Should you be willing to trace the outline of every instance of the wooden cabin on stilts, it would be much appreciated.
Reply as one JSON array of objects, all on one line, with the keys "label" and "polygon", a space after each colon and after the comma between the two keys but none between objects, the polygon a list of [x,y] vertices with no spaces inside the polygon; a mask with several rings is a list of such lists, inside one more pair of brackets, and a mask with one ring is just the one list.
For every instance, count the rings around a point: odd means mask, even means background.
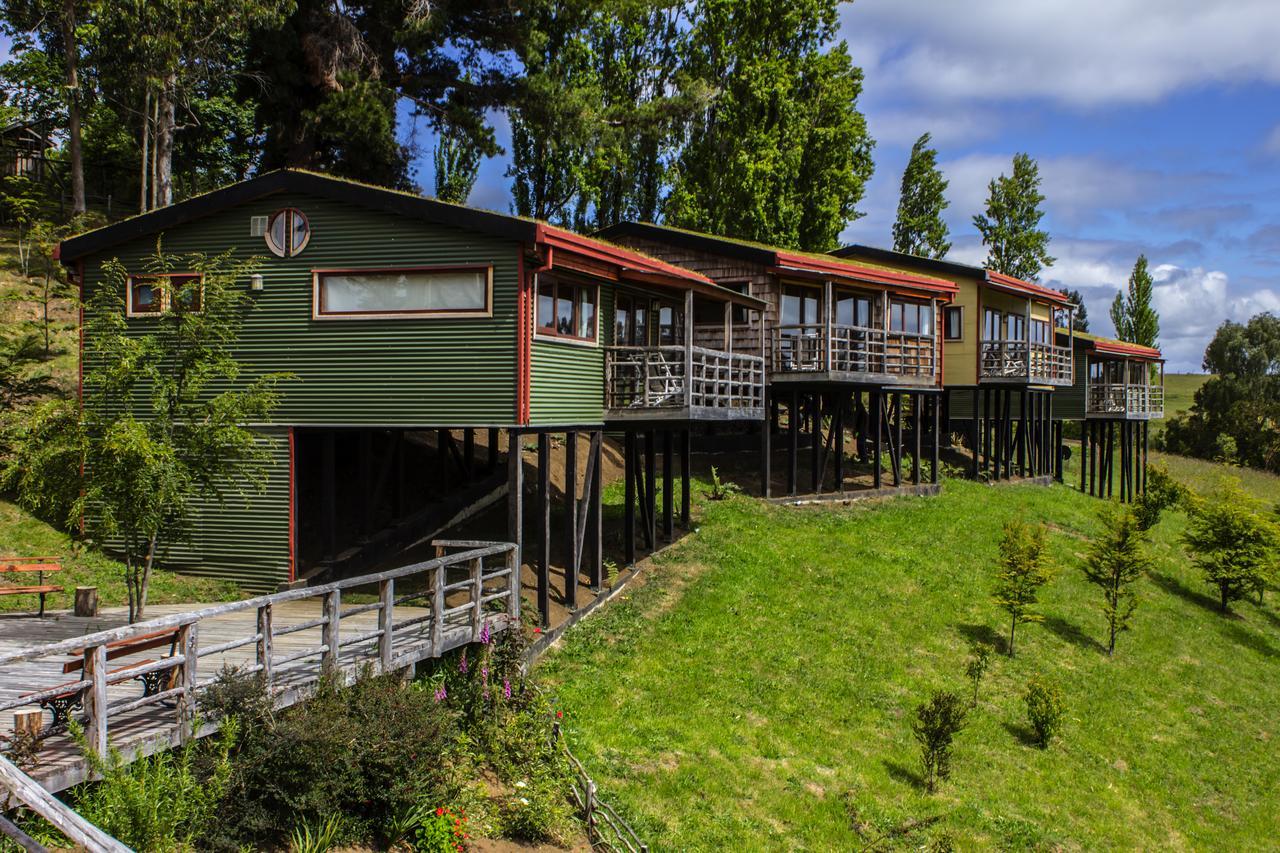
[{"label": "wooden cabin on stilts", "polygon": [[[601,235],[677,265],[705,274],[725,288],[759,297],[767,306],[760,324],[742,326],[747,337],[761,336],[768,356],[767,414],[760,436],[761,494],[835,498],[900,489],[924,493],[937,489],[940,463],[942,348],[937,319],[958,288],[948,280],[834,258],[645,223],[623,223],[604,230]],[[781,477],[775,464],[781,449]],[[867,473],[859,480],[855,465]]]},{"label": "wooden cabin on stilts", "polygon": [[1160,349],[1112,340],[1078,332],[1071,336],[1066,329],[1057,329],[1059,343],[1073,341],[1075,381],[1071,388],[1061,392],[1060,416],[1065,421],[1078,421],[1080,430],[1080,490],[1094,496],[1130,502],[1146,491],[1146,472],[1149,454],[1149,421],[1164,417],[1164,363]]},{"label": "wooden cabin on stilts", "polygon": [[1061,431],[1054,408],[1056,390],[1073,384],[1071,341],[1061,345],[1054,337],[1055,324],[1063,317],[1068,328],[1072,306],[1062,292],[979,267],[926,258],[854,244],[832,254],[856,261],[884,265],[896,270],[946,279],[956,287],[954,299],[944,309],[941,323],[944,355],[943,392],[944,432],[962,435],[969,452],[969,470],[974,479],[1004,480],[1016,478],[1061,479]]}]

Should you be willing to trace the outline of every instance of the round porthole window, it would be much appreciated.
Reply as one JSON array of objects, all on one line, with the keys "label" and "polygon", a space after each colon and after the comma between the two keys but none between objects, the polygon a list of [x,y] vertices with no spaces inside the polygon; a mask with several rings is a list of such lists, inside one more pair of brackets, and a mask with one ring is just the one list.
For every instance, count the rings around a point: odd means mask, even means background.
[{"label": "round porthole window", "polygon": [[285,208],[273,214],[269,221],[265,236],[267,245],[274,255],[281,257],[289,257],[299,254],[306,246],[310,237],[310,230],[307,218],[301,211],[293,208]]}]

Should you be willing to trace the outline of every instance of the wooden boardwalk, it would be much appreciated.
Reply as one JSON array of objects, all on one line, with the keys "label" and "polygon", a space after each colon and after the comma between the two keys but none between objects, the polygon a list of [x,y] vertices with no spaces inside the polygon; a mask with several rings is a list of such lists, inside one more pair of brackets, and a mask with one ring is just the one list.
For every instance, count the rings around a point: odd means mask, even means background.
[{"label": "wooden boardwalk", "polygon": [[[151,606],[148,621],[129,627],[124,612],[115,608],[94,619],[69,616],[0,618],[0,713],[36,708],[41,694],[74,692],[83,700],[81,718],[90,745],[101,750],[108,744],[128,756],[148,754],[190,737],[191,720],[198,719],[200,691],[226,666],[263,674],[279,708],[300,700],[325,670],[352,678],[363,670],[396,671],[478,639],[485,630],[501,631],[518,618],[519,583],[512,544],[467,542],[455,544],[464,551],[392,571],[228,604]],[[46,710],[42,720],[46,735],[29,775],[53,792],[87,779],[88,767],[81,750],[65,731],[50,731],[51,714]],[[121,643],[159,631],[173,631],[174,642],[148,651],[117,655]],[[154,672],[160,691],[146,698],[138,674]],[[83,660],[83,672],[64,673],[64,663]],[[2,719],[0,736],[13,736],[13,720]],[[214,730],[208,724],[196,737]]]}]

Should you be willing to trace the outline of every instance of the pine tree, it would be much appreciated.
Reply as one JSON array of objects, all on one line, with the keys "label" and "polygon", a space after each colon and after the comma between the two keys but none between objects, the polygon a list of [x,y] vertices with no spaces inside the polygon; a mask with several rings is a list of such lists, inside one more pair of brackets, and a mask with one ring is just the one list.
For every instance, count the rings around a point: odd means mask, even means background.
[{"label": "pine tree", "polygon": [[992,597],[1011,617],[1007,651],[1011,658],[1015,653],[1015,631],[1019,623],[1044,621],[1037,609],[1039,589],[1051,579],[1051,569],[1046,551],[1046,538],[1043,526],[1032,527],[1019,520],[1011,520],[1004,525],[1004,532],[999,546],[1000,560],[996,586]]},{"label": "pine tree", "polygon": [[938,259],[945,257],[951,246],[948,237],[948,229],[941,215],[949,205],[944,196],[948,184],[937,165],[937,150],[930,146],[931,134],[924,132],[914,144],[908,164],[903,174],[897,217],[893,227],[894,251]]},{"label": "pine tree", "polygon": [[1123,307],[1127,325],[1125,341],[1151,347],[1155,346],[1159,336],[1159,317],[1152,306],[1153,290],[1153,280],[1148,268],[1148,261],[1145,254],[1140,254],[1131,273],[1128,283],[1128,294]]},{"label": "pine tree", "polygon": [[1122,292],[1117,292],[1110,309],[1110,317],[1112,321],[1117,339],[1124,341],[1130,340],[1131,334],[1131,327],[1126,305]]},{"label": "pine tree", "polygon": [[1075,289],[1065,289],[1064,293],[1075,309],[1072,314],[1072,327],[1075,331],[1084,332],[1089,332],[1089,323],[1087,310],[1082,293]]},{"label": "pine tree", "polygon": [[1118,633],[1128,630],[1130,619],[1136,607],[1137,598],[1133,590],[1134,584],[1147,573],[1151,565],[1142,529],[1136,514],[1131,508],[1104,509],[1102,517],[1104,533],[1092,543],[1084,569],[1086,579],[1098,587],[1103,593],[1102,610],[1108,626],[1107,655],[1113,655]]},{"label": "pine tree", "polygon": [[986,264],[990,269],[1025,280],[1035,280],[1044,268],[1053,264],[1056,259],[1048,254],[1047,248],[1050,238],[1047,232],[1039,227],[1043,214],[1040,205],[1046,199],[1039,189],[1041,181],[1036,161],[1023,152],[1014,156],[1012,176],[1001,175],[990,182],[986,213],[972,218],[989,252]]}]

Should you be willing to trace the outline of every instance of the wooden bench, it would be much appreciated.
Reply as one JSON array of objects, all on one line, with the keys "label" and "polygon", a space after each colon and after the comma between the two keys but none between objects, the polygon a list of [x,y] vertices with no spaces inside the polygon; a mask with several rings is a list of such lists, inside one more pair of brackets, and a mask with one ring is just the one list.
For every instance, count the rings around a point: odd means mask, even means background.
[{"label": "wooden bench", "polygon": [[[170,629],[143,634],[109,643],[105,646],[107,662],[169,645],[168,657],[173,657],[178,639],[178,629]],[[133,679],[139,680],[143,685],[143,697],[152,696],[165,690],[173,672],[173,667],[154,669],[136,674],[129,674],[134,670],[153,664],[156,659],[144,659],[106,672],[106,684],[114,684]],[[40,700],[39,705],[51,713],[50,731],[59,730],[65,726],[72,712],[83,708],[83,686]],[[64,674],[83,671],[84,665],[84,650],[75,650],[61,668]],[[69,681],[66,685],[76,685],[78,681]],[[29,695],[42,691],[32,691]]]},{"label": "wooden bench", "polygon": [[38,616],[43,616],[45,610],[46,596],[50,593],[63,591],[63,587],[59,585],[45,584],[45,573],[61,571],[62,567],[55,557],[0,557],[0,574],[14,574],[37,573],[37,581],[36,585],[0,585],[0,595],[39,594],[39,609]]}]

